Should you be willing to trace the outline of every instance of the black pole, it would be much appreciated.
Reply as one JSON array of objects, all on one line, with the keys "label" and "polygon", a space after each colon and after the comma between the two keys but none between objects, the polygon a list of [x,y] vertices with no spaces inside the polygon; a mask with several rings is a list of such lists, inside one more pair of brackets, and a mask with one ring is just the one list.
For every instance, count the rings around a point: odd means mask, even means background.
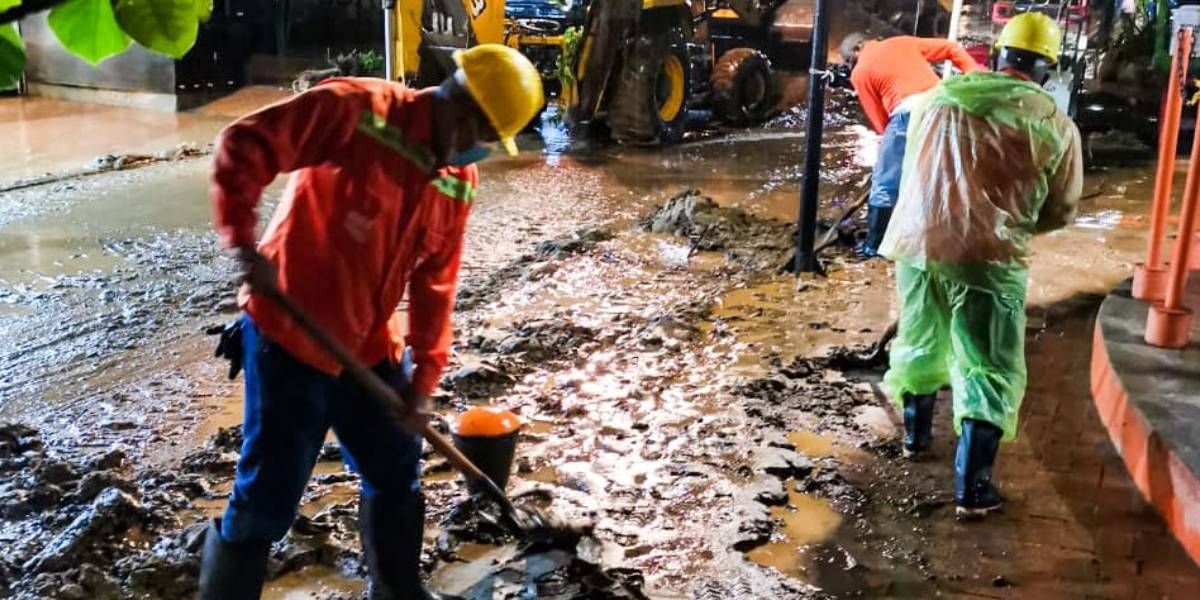
[{"label": "black pole", "polygon": [[814,251],[818,203],[826,79],[823,75],[827,67],[828,39],[828,20],[829,12],[826,0],[817,0],[815,4],[814,26],[808,93],[808,119],[807,124],[805,166],[800,207],[797,222],[798,232],[794,268],[795,272],[815,272],[821,269]]}]

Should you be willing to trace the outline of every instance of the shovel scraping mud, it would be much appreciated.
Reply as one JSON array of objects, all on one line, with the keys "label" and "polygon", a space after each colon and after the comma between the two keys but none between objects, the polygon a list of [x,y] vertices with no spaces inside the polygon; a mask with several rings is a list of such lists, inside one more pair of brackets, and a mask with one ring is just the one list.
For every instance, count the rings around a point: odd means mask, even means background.
[{"label": "shovel scraping mud", "polygon": [[[586,533],[583,529],[566,525],[540,511],[515,507],[500,487],[430,424],[426,424],[421,434],[426,441],[453,466],[462,473],[477,480],[483,493],[501,509],[500,524],[514,535],[527,541],[548,542],[557,545],[571,545]],[[260,291],[289,315],[312,339],[337,360],[370,396],[396,414],[404,413],[404,402],[396,391],[328,334],[290,297],[277,287]]]}]

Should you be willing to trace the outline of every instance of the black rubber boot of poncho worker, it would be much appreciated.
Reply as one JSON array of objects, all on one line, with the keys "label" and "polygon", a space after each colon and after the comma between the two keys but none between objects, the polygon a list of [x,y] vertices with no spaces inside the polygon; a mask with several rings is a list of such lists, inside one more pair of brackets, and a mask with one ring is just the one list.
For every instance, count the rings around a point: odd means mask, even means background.
[{"label": "black rubber boot of poncho worker", "polygon": [[903,404],[903,417],[905,433],[903,448],[904,456],[916,460],[932,446],[932,423],[936,394],[929,394],[915,395],[905,394]]},{"label": "black rubber boot of poncho worker", "polygon": [[963,419],[961,425],[961,433],[955,459],[955,495],[956,513],[961,519],[981,518],[1001,508],[1003,500],[991,479],[994,462],[1004,433],[1000,428],[986,421],[971,419]]}]

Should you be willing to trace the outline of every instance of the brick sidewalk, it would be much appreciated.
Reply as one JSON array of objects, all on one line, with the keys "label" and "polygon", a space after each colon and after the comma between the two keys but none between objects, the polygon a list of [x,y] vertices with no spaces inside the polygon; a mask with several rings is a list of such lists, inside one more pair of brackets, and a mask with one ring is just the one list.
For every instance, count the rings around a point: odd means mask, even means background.
[{"label": "brick sidewalk", "polygon": [[[995,477],[1008,501],[1004,513],[983,523],[958,523],[947,506],[925,521],[931,571],[940,577],[935,585],[943,594],[961,597],[1000,598],[1179,598],[1200,598],[1200,572],[1170,534],[1160,516],[1142,498],[1108,438],[1091,399],[1089,384],[1090,340],[1095,305],[1090,303],[1050,322],[1041,333],[1029,332],[1027,347],[1030,381],[1017,441],[1002,447]],[[951,490],[954,438],[950,429],[949,402],[939,402],[936,453],[930,462],[913,466],[914,474],[946,490]]]}]

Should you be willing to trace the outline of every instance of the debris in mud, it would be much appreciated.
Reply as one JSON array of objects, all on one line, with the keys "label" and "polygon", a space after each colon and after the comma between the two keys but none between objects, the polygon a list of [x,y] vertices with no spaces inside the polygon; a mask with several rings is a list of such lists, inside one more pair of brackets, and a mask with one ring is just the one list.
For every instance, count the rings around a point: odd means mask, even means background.
[{"label": "debris in mud", "polygon": [[197,451],[184,458],[182,462],[183,469],[187,472],[231,475],[235,468],[238,457],[236,453],[224,451],[213,448],[206,448]]},{"label": "debris in mud", "polygon": [[91,506],[74,519],[70,525],[47,545],[43,550],[24,564],[23,569],[30,572],[59,571],[73,564],[78,564],[81,558],[90,558],[92,553],[98,550],[103,541],[125,531],[143,517],[143,506],[128,494],[116,488],[108,488],[98,496]]},{"label": "debris in mud", "polygon": [[844,378],[841,372],[829,367],[826,360],[800,357],[764,377],[742,384],[733,391],[747,399],[745,405],[748,414],[766,422],[777,429],[790,430],[787,426],[790,415],[799,410],[816,417],[823,429],[835,428],[845,431],[858,431],[859,427],[854,417],[857,407],[873,404],[876,400],[869,388]]},{"label": "debris in mud", "polygon": [[110,449],[102,455],[92,464],[91,468],[98,470],[108,470],[119,469],[125,466],[127,457],[125,451],[119,447],[115,447]]},{"label": "debris in mud", "polygon": [[769,506],[781,506],[786,504],[788,499],[788,495],[784,485],[784,481],[776,477],[765,477],[757,480],[751,488],[756,502]]},{"label": "debris in mud", "polygon": [[603,229],[585,229],[566,236],[544,241],[538,244],[536,251],[536,257],[540,260],[560,260],[565,257],[590,251],[599,244],[613,239],[614,235],[611,231]]},{"label": "debris in mud", "polygon": [[490,274],[482,280],[463,283],[457,288],[455,312],[467,311],[495,298],[507,283],[519,280],[536,280],[550,275],[557,267],[558,262],[569,256],[589,252],[602,243],[613,239],[613,233],[606,229],[581,229],[571,234],[540,242],[531,253],[526,254]]},{"label": "debris in mud", "polygon": [[175,161],[201,157],[211,154],[213,147],[212,143],[202,147],[192,143],[181,143],[174,148],[153,154],[113,154],[97,156],[87,165],[87,169],[93,172],[104,172],[131,169],[165,161]]},{"label": "debris in mud", "polygon": [[801,479],[808,476],[814,469],[812,461],[807,457],[793,450],[772,446],[767,446],[757,450],[757,461],[754,467],[755,471],[769,474],[782,479],[791,478]]},{"label": "debris in mud", "polygon": [[27,452],[33,452],[40,451],[43,447],[42,442],[35,429],[17,423],[0,425],[0,459],[5,459],[21,455]]},{"label": "debris in mud", "polygon": [[[494,351],[503,355],[519,355],[524,359],[535,363],[566,358],[568,353],[595,339],[596,332],[586,327],[575,324],[563,316],[535,319],[514,324],[508,328],[512,333],[494,345]],[[488,346],[481,346],[480,351],[489,351]]]},{"label": "debris in mud", "polygon": [[330,505],[311,518],[299,515],[285,537],[273,546],[269,563],[268,574],[270,578],[297,571],[307,566],[320,564],[337,569],[347,575],[355,575],[363,570],[357,539],[357,499]]},{"label": "debris in mud", "polygon": [[214,145],[210,143],[202,146],[192,143],[181,143],[174,148],[151,154],[110,154],[97,156],[81,168],[58,173],[48,173],[41,176],[19,179],[0,187],[0,193],[49,184],[89,175],[139,168],[162,162],[179,161],[206,156],[212,153]]},{"label": "debris in mud", "polygon": [[204,447],[187,455],[181,462],[183,469],[190,473],[231,476],[235,469],[242,443],[243,436],[242,425],[221,428],[209,439]]},{"label": "debris in mud", "polygon": [[230,427],[221,427],[211,438],[209,444],[212,448],[226,452],[240,452],[243,441],[243,424],[238,424]]},{"label": "debris in mud", "polygon": [[757,502],[744,502],[738,507],[739,515],[737,537],[733,544],[733,548],[738,551],[745,552],[766,543],[770,540],[775,527],[769,511],[765,505]]},{"label": "debris in mud", "polygon": [[844,477],[834,469],[821,469],[811,476],[795,483],[795,489],[800,492],[814,494],[830,499],[835,505],[849,512],[858,512],[867,500],[863,492],[846,481]]},{"label": "debris in mud", "polygon": [[463,367],[443,379],[443,386],[468,399],[480,399],[495,396],[515,382],[515,377],[509,373],[507,366],[502,363],[495,363],[488,361],[472,366]]},{"label": "debris in mud", "polygon": [[9,455],[0,459],[4,471],[10,474],[0,486],[0,525],[8,532],[22,532],[20,541],[0,558],[0,592],[14,598],[113,599],[134,597],[150,600],[186,597],[195,587],[199,545],[172,540],[179,534],[176,511],[189,505],[189,500],[207,492],[207,486],[195,476],[145,472],[135,481],[127,478],[125,452],[115,447],[99,455],[59,456],[50,452],[37,431],[24,425],[0,425],[0,443]]},{"label": "debris in mud", "polygon": [[698,190],[687,190],[669,200],[640,223],[646,230],[656,233],[664,233],[687,238],[693,249],[703,251],[714,251],[746,249],[772,249],[785,252],[789,245],[790,225],[756,217],[740,209],[723,207],[710,198],[702,195]]},{"label": "debris in mud", "polygon": [[643,590],[644,582],[641,573],[635,570],[618,568],[604,569],[593,563],[584,560],[577,554],[560,548],[547,551],[523,553],[501,564],[486,577],[461,595],[468,600],[517,600],[529,597],[550,600],[649,600]]}]

